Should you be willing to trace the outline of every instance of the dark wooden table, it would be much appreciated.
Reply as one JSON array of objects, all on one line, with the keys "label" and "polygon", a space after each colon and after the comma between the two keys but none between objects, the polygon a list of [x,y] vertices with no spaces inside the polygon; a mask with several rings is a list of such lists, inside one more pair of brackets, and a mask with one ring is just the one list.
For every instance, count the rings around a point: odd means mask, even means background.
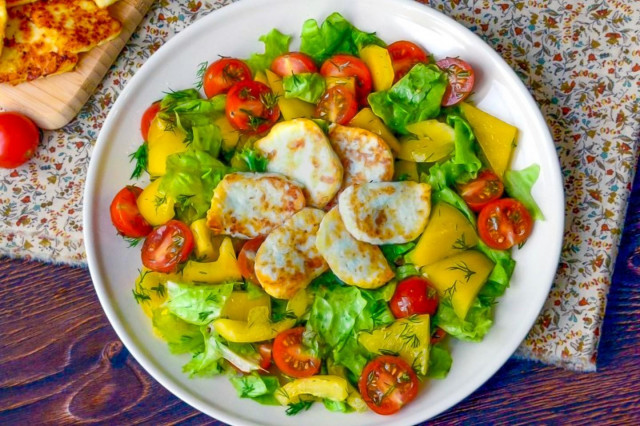
[{"label": "dark wooden table", "polygon": [[[183,422],[194,424],[220,424],[177,399],[147,374],[132,357],[117,337],[103,313],[96,296],[87,269],[0,258],[0,425],[95,423],[121,424],[144,423],[157,424]],[[532,362],[510,359],[493,378],[460,404],[434,419],[432,424],[523,423],[552,424],[640,424],[640,174],[637,175],[608,304],[599,352],[597,373],[576,373]]]}]

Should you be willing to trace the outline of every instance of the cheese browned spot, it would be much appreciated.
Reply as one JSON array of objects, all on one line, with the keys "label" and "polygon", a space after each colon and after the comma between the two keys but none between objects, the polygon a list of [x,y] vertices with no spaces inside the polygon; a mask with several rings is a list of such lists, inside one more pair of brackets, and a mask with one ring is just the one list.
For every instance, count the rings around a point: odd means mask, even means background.
[{"label": "cheese browned spot", "polygon": [[269,159],[267,170],[271,172],[280,173],[304,185],[305,195],[310,206],[322,208],[334,197],[342,184],[343,170],[340,160],[332,148],[324,132],[311,120],[302,118],[278,123],[271,129],[268,135],[255,143],[255,147]]},{"label": "cheese browned spot", "polygon": [[341,280],[347,284],[369,289],[381,287],[395,276],[379,247],[355,239],[346,229],[337,207],[333,207],[324,217],[319,227],[316,237],[316,246],[328,264],[332,272]]},{"label": "cheese browned spot", "polygon": [[367,130],[335,124],[331,128],[329,134],[330,143],[340,159],[344,170],[342,189],[350,185],[359,183],[389,181],[393,178],[394,170],[394,161],[392,153],[386,142],[379,136]]},{"label": "cheese browned spot", "polygon": [[255,273],[260,283],[266,292],[273,297],[281,299],[291,299],[301,288],[306,288],[311,281],[327,270],[328,266],[316,247],[316,234],[321,221],[325,214],[322,210],[311,208],[305,208],[287,219],[284,223],[269,234],[258,250],[255,261]]},{"label": "cheese browned spot", "polygon": [[101,9],[91,0],[51,0],[37,2],[9,8],[3,52],[0,56],[0,82],[8,82],[15,84],[48,75],[60,73],[72,69],[78,61],[78,55],[117,37],[121,30],[121,24],[111,16],[106,9]]},{"label": "cheese browned spot", "polygon": [[215,189],[212,199],[211,206],[207,214],[207,224],[215,235],[222,234],[240,238],[254,238],[259,236],[266,235],[295,213],[305,207],[306,203],[301,185],[280,175],[264,173],[233,173],[225,176]]},{"label": "cheese browned spot", "polygon": [[388,182],[357,184],[346,188],[339,197],[339,211],[346,228],[356,239],[376,245],[405,243],[416,239],[423,231],[428,221],[430,210],[430,198],[431,188],[428,184],[409,181],[403,182]]}]

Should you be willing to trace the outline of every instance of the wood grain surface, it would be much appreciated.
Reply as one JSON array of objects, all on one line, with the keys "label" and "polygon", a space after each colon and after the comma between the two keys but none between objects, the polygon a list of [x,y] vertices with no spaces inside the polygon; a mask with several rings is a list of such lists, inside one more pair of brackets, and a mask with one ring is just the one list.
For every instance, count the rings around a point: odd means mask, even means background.
[{"label": "wood grain surface", "polygon": [[24,83],[14,86],[7,83],[0,85],[0,107],[6,110],[17,111],[25,114],[34,120],[38,126],[44,129],[56,129],[64,126],[74,118],[95,90],[146,13],[154,0],[121,0],[109,7],[110,15],[122,23],[122,29],[120,35],[113,40],[82,55],[76,67],[73,71]]},{"label": "wood grain surface", "polygon": [[[5,258],[0,260],[0,424],[71,424],[86,423],[109,424],[221,424],[183,403],[162,387],[142,369],[119,340],[105,317],[97,299],[87,270]],[[639,425],[640,419],[640,173],[636,179],[602,333],[597,373],[576,373],[532,362],[510,359],[496,375],[463,402],[432,420],[429,424],[524,424]]]}]

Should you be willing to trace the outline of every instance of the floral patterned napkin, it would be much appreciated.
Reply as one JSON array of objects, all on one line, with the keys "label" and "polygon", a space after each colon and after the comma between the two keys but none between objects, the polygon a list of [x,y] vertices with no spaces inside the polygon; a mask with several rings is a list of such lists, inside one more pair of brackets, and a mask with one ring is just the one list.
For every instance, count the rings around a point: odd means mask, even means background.
[{"label": "floral patterned napkin", "polygon": [[[620,0],[559,1],[513,0],[505,1],[421,0],[426,4],[452,17],[477,34],[502,55],[532,92],[551,129],[562,165],[567,200],[565,237],[560,265],[550,296],[532,330],[517,352],[521,356],[582,371],[594,370],[601,325],[637,156],[640,60],[640,3]],[[155,4],[93,96],[75,120],[63,129],[47,132],[36,158],[17,170],[0,170],[0,254],[81,265],[85,262],[82,235],[82,192],[93,144],[110,107],[128,80],[155,50],[174,34],[211,11],[229,4],[231,0],[175,2],[163,0]]]}]

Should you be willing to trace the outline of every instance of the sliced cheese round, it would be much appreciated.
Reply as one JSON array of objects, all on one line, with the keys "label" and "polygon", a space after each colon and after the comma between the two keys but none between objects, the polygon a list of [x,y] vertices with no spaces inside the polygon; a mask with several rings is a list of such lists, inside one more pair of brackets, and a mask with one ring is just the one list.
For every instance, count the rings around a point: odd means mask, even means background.
[{"label": "sliced cheese round", "polygon": [[423,231],[428,221],[430,210],[430,197],[431,187],[427,184],[408,181],[402,182],[386,182],[358,184],[347,187],[341,194],[339,198],[339,211],[345,226],[349,233],[358,240],[376,245],[405,243],[416,239]]},{"label": "sliced cheese round", "polygon": [[335,196],[341,186],[343,177],[343,168],[339,158],[332,148],[326,136],[316,123],[308,119],[301,118],[277,123],[273,127],[267,136],[257,141],[254,146],[269,160],[266,170],[284,175],[302,184],[308,204],[313,207],[322,208]]},{"label": "sliced cheese round", "polygon": [[255,272],[258,280],[266,292],[273,297],[281,299],[291,299],[301,288],[306,288],[311,281],[327,270],[328,266],[316,247],[316,235],[319,226],[325,214],[322,210],[311,208],[305,208],[289,218],[279,227],[269,234],[258,250],[255,261]]},{"label": "sliced cheese round", "polygon": [[332,272],[341,280],[347,284],[369,289],[381,287],[395,276],[379,247],[355,239],[347,230],[344,225],[337,207],[333,207],[324,217],[319,227],[316,238],[316,247],[328,264]]},{"label": "sliced cheese round", "polygon": [[284,222],[288,218],[305,207],[306,203],[302,188],[299,184],[280,175],[268,173],[239,173],[227,174],[214,190],[210,209],[207,214],[207,225],[216,236],[222,234],[240,238],[253,238],[266,235]]}]

